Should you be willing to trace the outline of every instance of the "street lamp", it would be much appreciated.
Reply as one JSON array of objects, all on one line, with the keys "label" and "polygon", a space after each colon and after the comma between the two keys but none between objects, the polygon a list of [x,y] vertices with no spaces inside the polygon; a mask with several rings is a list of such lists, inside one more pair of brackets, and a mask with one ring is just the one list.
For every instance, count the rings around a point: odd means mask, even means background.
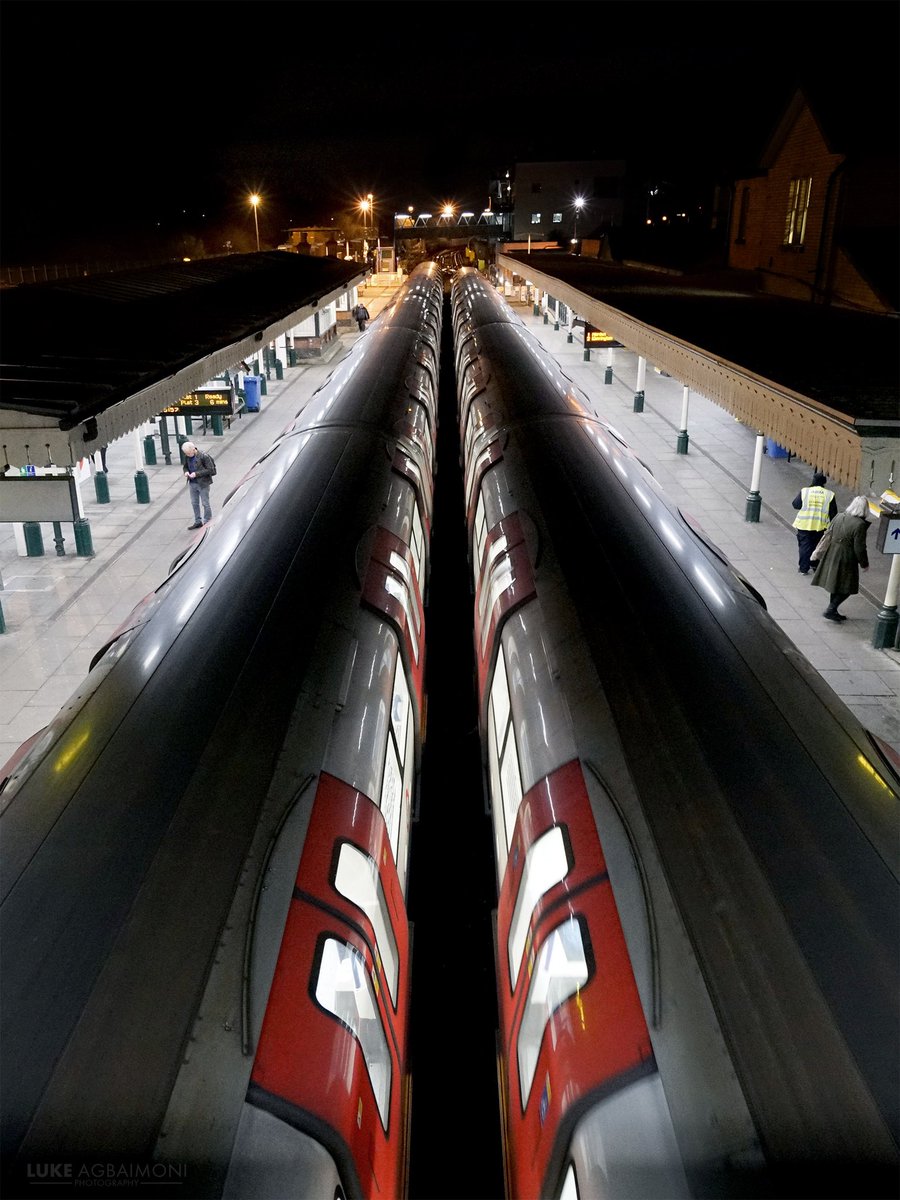
[{"label": "street lamp", "polygon": [[256,248],[259,252],[260,247],[257,210],[262,197],[255,193],[249,196],[249,202],[253,210],[256,239]]},{"label": "street lamp", "polygon": [[577,245],[577,226],[579,214],[585,203],[584,197],[577,197],[574,202],[575,213],[574,214],[574,235],[572,241],[573,245]]},{"label": "street lamp", "polygon": [[363,215],[364,223],[364,235],[368,238],[369,215],[373,210],[373,196],[370,192],[366,197],[359,202],[359,207]]}]

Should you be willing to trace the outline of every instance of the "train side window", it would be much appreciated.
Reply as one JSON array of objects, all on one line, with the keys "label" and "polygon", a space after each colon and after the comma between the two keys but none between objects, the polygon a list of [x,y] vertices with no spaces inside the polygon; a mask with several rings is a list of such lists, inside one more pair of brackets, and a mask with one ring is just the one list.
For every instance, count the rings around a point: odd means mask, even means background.
[{"label": "train side window", "polygon": [[517,1041],[517,1054],[522,1111],[526,1108],[532,1087],[544,1032],[554,1013],[587,982],[589,977],[588,956],[583,928],[579,919],[573,916],[554,929],[542,944],[532,974]]},{"label": "train side window", "polygon": [[560,1194],[560,1200],[579,1200],[580,1192],[578,1187],[577,1176],[575,1171],[574,1164],[570,1162],[567,1169],[563,1185]]},{"label": "train side window", "polygon": [[409,640],[416,664],[418,663],[419,653],[418,638],[416,634],[418,627],[418,622],[413,616],[411,600],[409,589],[405,582],[389,573],[386,573],[384,582],[385,590],[399,602],[404,611],[410,636]]},{"label": "train side window", "polygon": [[[405,558],[392,549],[389,554],[389,563],[396,572],[402,576],[411,598],[414,592],[411,573]],[[411,608],[416,633],[418,637],[421,628],[418,607],[411,603]]]},{"label": "train side window", "polygon": [[376,1103],[383,1128],[387,1128],[392,1069],[387,1040],[380,1016],[371,980],[362,955],[347,943],[328,936],[324,941],[315,988],[316,1001],[346,1026],[359,1043],[375,1096]]},{"label": "train side window", "polygon": [[530,846],[526,856],[510,927],[508,943],[508,957],[512,989],[515,990],[532,914],[539,898],[566,877],[571,866],[562,829],[555,825]]},{"label": "train side window", "polygon": [[394,859],[402,885],[405,886],[406,845],[401,847],[401,834],[407,826],[404,818],[412,791],[412,780],[414,769],[414,757],[410,752],[413,736],[410,695],[404,670],[402,656],[398,655],[396,660],[391,709],[390,731],[385,749],[385,761],[379,805],[384,818]]},{"label": "train side window", "polygon": [[486,538],[488,533],[483,494],[479,492],[479,497],[475,515],[473,535],[474,535],[475,551],[473,566],[473,576],[477,579],[481,566]]},{"label": "train side window", "polygon": [[512,722],[505,658],[502,645],[499,649],[493,677],[489,707],[489,725],[488,752],[492,808],[494,816],[495,844],[498,868],[498,878],[502,879],[505,869],[509,845],[522,795],[517,749]]},{"label": "train side window", "polygon": [[[491,615],[495,604],[499,598],[514,582],[510,560],[507,554],[503,553],[492,560],[484,572],[480,597],[479,614],[481,638],[481,654],[484,655],[486,647]],[[506,539],[502,538],[504,543],[502,550],[506,550]]]},{"label": "train side window", "polygon": [[402,804],[403,774],[398,758],[396,746],[392,739],[389,739],[386,748],[384,769],[380,801],[380,808],[384,817],[393,854],[397,862],[398,842]]},{"label": "train side window", "polygon": [[420,595],[424,598],[423,577],[423,572],[425,537],[418,505],[414,505],[413,510],[410,548],[419,588]]},{"label": "train side window", "polygon": [[398,654],[396,662],[391,711],[391,726],[397,747],[398,757],[401,764],[405,762],[406,754],[406,745],[411,706],[408,686],[401,659]]},{"label": "train side window", "polygon": [[378,952],[393,1005],[396,1009],[397,988],[399,973],[399,958],[396,941],[388,914],[388,908],[376,862],[368,855],[349,842],[344,842],[340,848],[334,881],[336,890],[365,912],[373,927]]},{"label": "train side window", "polygon": [[466,512],[470,510],[474,495],[474,491],[484,472],[490,464],[494,454],[491,444],[487,444],[477,456],[469,460],[467,475],[465,486]]}]

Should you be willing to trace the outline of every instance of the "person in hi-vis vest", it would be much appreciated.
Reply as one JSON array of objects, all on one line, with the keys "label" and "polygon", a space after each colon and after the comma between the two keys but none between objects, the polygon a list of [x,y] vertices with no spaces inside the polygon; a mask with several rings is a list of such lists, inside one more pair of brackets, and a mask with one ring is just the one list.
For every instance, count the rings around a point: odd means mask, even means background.
[{"label": "person in hi-vis vest", "polygon": [[799,557],[798,572],[805,575],[809,573],[811,563],[810,556],[833,518],[837,515],[837,503],[835,494],[825,487],[827,477],[818,471],[813,477],[811,485],[802,489],[792,502],[792,507],[799,511],[792,524],[797,531]]}]

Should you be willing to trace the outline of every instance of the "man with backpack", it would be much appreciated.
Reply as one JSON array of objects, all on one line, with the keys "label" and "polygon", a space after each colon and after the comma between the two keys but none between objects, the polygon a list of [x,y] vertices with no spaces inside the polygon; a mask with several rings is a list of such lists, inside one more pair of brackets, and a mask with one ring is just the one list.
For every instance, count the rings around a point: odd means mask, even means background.
[{"label": "man with backpack", "polygon": [[[191,530],[200,528],[211,520],[210,488],[217,469],[212,455],[201,451],[192,441],[186,441],[182,444],[183,462],[183,471],[187,481],[195,522],[187,528]],[[201,520],[201,502],[203,515]]]},{"label": "man with backpack", "polygon": [[370,319],[370,315],[367,309],[362,303],[358,303],[352,310],[351,315],[357,320],[360,333],[366,330],[366,322]]}]

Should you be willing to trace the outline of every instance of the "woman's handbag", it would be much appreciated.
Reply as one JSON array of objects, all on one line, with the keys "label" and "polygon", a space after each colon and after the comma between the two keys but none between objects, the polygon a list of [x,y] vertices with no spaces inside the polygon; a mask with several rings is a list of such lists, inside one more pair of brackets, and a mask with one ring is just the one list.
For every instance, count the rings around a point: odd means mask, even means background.
[{"label": "woman's handbag", "polygon": [[825,554],[830,544],[832,529],[830,525],[824,532],[822,536],[810,555],[810,562],[817,562],[821,560]]}]

